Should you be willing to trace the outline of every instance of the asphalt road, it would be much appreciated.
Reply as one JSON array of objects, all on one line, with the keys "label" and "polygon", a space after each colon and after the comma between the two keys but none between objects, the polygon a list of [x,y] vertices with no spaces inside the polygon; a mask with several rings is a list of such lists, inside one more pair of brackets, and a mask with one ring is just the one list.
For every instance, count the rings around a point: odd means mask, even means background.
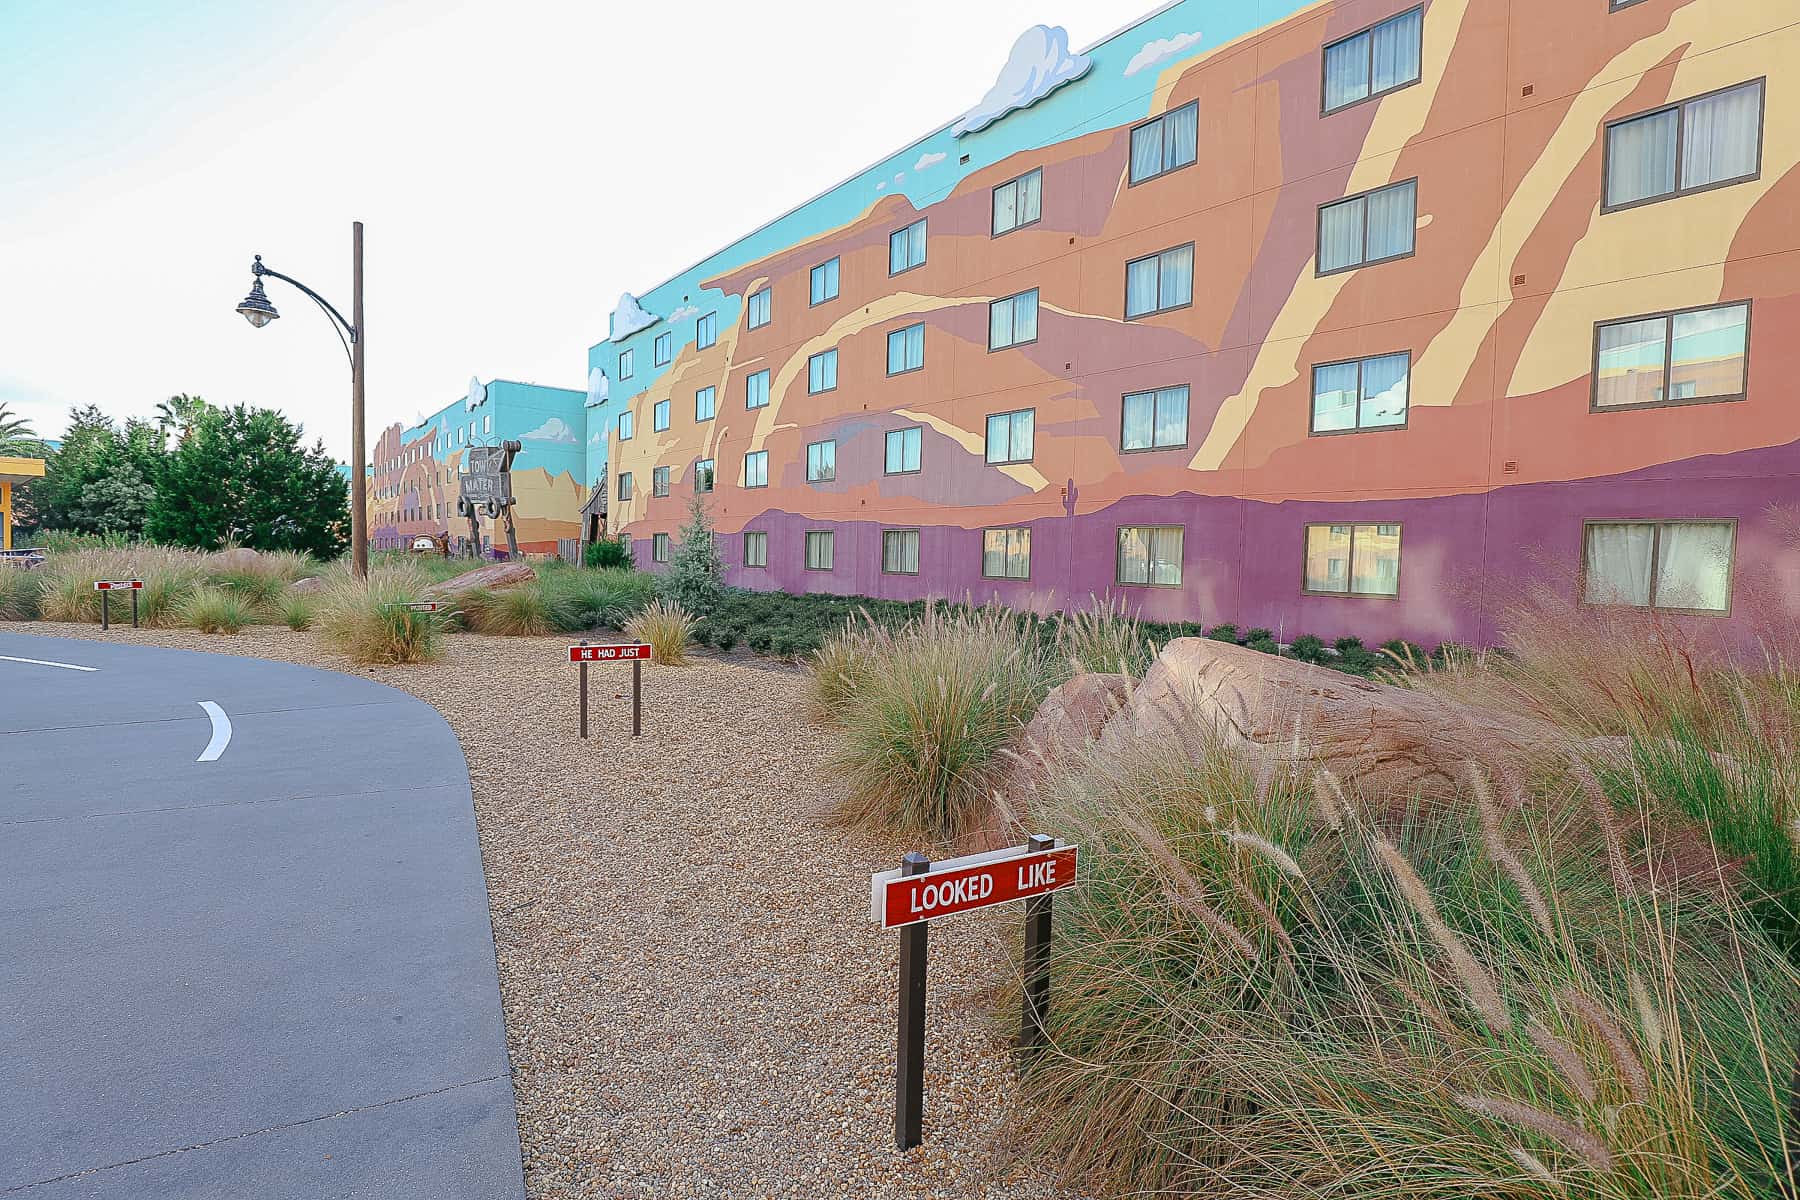
[{"label": "asphalt road", "polygon": [[0,1198],[26,1200],[424,1198],[518,1200],[525,1194],[488,911],[465,757],[439,713],[411,696],[356,677],[249,658],[0,633]]}]

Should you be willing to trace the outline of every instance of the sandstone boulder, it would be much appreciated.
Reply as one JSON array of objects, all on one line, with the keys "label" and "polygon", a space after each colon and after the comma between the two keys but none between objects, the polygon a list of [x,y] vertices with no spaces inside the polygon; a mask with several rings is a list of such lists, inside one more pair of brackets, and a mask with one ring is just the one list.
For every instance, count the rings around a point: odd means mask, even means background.
[{"label": "sandstone boulder", "polygon": [[289,591],[298,594],[316,594],[324,591],[326,587],[325,581],[319,577],[307,577],[298,580],[289,585]]},{"label": "sandstone boulder", "polygon": [[475,569],[434,585],[425,590],[427,596],[446,597],[455,596],[476,589],[498,590],[529,582],[536,577],[535,569],[530,563],[521,561],[508,561],[494,563]]},{"label": "sandstone boulder", "polygon": [[217,552],[214,560],[219,566],[231,569],[242,569],[254,567],[262,557],[256,550],[244,547],[234,547]]}]

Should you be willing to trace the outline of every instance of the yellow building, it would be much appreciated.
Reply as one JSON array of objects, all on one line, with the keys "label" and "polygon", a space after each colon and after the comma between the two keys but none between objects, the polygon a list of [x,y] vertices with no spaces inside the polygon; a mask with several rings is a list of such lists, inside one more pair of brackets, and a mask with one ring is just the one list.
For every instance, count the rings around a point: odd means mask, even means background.
[{"label": "yellow building", "polygon": [[0,456],[0,550],[12,550],[13,492],[14,484],[22,484],[45,475],[45,463],[43,459]]}]

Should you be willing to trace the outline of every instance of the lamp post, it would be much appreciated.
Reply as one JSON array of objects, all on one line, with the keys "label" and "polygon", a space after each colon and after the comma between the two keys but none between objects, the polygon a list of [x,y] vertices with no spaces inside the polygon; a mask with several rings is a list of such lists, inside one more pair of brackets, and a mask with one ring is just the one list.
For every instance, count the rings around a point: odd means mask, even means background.
[{"label": "lamp post", "polygon": [[290,283],[310,298],[332,319],[349,358],[352,378],[351,407],[351,545],[353,574],[366,579],[368,568],[364,412],[363,224],[359,221],[353,223],[353,283],[352,320],[348,320],[312,288],[291,277],[266,267],[258,254],[252,263],[253,287],[236,309],[254,328],[263,328],[280,315],[266,295],[262,279],[265,275]]}]

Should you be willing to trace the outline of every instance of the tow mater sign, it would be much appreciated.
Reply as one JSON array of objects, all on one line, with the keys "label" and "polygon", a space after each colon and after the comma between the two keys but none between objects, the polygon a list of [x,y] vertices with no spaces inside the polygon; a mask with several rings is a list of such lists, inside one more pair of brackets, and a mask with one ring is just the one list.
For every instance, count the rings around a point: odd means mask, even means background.
[{"label": "tow mater sign", "polygon": [[1072,886],[1076,881],[1077,849],[1072,845],[1026,854],[1016,848],[932,864],[929,874],[903,875],[897,871],[880,873],[871,879],[871,917],[887,930],[923,921],[1019,900]]}]

